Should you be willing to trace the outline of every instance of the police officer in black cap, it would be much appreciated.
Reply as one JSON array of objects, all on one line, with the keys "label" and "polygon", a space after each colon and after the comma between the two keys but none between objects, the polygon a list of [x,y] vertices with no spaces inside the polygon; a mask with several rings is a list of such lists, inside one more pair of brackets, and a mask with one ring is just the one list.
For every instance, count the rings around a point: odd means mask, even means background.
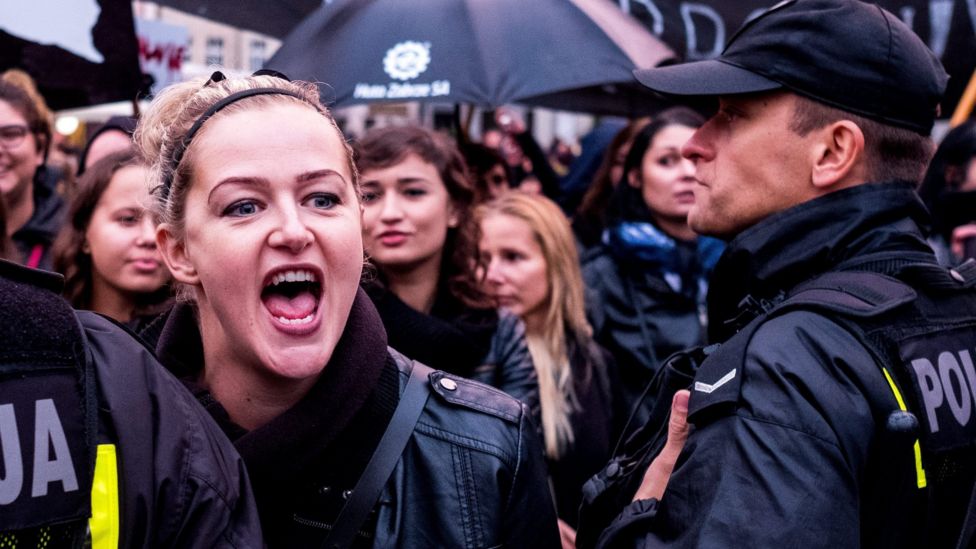
[{"label": "police officer in black cap", "polygon": [[260,523],[243,461],[210,417],[183,386],[155,361],[150,351],[113,322],[92,312],[74,312],[60,295],[63,283],[60,275],[26,268],[0,259],[0,548],[247,548],[263,546]]},{"label": "police officer in black cap", "polygon": [[[940,268],[925,241],[928,215],[914,191],[932,151],[929,135],[948,78],[937,59],[900,19],[876,6],[851,0],[795,0],[781,3],[742,27],[718,59],[636,72],[639,82],[663,94],[716,97],[719,111],[683,147],[682,154],[696,163],[698,184],[688,222],[697,232],[729,239],[729,246],[714,272],[709,299],[710,340],[718,345],[673,356],[649,391],[660,413],[625,443],[616,458],[586,486],[578,543],[582,547],[967,547],[973,546],[976,421],[976,303],[974,262],[949,270]],[[688,387],[675,395],[668,444],[667,412],[678,387]]]}]

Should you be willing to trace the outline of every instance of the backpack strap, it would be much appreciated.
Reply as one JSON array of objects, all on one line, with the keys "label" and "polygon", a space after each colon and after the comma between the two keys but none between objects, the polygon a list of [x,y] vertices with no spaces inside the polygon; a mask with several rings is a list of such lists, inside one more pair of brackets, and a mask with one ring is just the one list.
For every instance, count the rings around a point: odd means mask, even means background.
[{"label": "backpack strap", "polygon": [[915,300],[917,295],[914,289],[898,279],[879,273],[867,271],[841,271],[826,273],[800,285],[782,302],[773,308],[776,315],[798,308],[828,311],[850,317],[863,318],[874,316],[887,312]]},{"label": "backpack strap", "polygon": [[365,469],[341,511],[330,533],[321,547],[329,549],[339,549],[351,546],[360,528],[378,499],[393,471],[414,431],[416,425],[430,395],[428,378],[434,370],[413,360],[410,375],[393,416]]}]

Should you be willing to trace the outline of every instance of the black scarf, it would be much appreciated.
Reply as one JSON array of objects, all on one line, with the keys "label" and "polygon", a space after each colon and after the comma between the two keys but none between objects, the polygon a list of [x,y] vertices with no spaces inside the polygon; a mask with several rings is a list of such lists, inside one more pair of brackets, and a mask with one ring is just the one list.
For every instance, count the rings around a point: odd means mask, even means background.
[{"label": "black scarf", "polygon": [[498,322],[497,312],[493,309],[479,309],[467,307],[446,290],[439,292],[429,315],[413,309],[379,282],[366,284],[365,289],[379,312],[389,337],[390,346],[410,358],[432,367],[469,378],[476,367],[482,365],[489,351]]},{"label": "black scarf", "polygon": [[156,346],[158,356],[165,366],[182,378],[232,440],[247,465],[269,545],[288,545],[294,530],[293,514],[305,510],[307,497],[317,486],[336,485],[335,495],[355,485],[391,417],[399,399],[397,370],[388,353],[382,321],[365,293],[360,290],[355,300],[345,329],[329,362],[307,395],[294,406],[264,426],[249,432],[232,422],[223,408],[206,390],[195,382],[203,366],[203,349],[193,307],[187,304],[178,304],[168,316]]}]

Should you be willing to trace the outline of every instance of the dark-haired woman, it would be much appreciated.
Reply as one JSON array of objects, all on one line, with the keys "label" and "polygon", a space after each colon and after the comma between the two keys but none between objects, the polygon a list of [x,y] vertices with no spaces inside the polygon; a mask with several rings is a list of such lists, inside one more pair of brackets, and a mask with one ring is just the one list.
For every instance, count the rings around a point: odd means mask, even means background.
[{"label": "dark-haired woman", "polygon": [[68,218],[54,246],[55,269],[65,276],[64,294],[74,308],[95,311],[137,328],[139,319],[160,311],[169,294],[168,282],[170,277],[156,246],[154,225],[147,211],[150,201],[148,167],[137,159],[134,152],[130,150],[110,154],[91,166],[78,182],[68,208]]},{"label": "dark-haired woman", "polygon": [[[363,268],[362,217],[359,183],[351,152],[315,86],[268,75],[228,79],[216,72],[210,79],[185,82],[163,90],[144,114],[135,138],[151,166],[151,181],[161,189],[153,206],[158,220],[157,243],[186,300],[175,306],[152,342],[162,363],[182,378],[236,446],[248,468],[267,544],[271,547],[391,547],[552,547],[559,543],[554,511],[546,493],[542,455],[524,405],[489,387],[417,364],[388,347],[386,333],[374,306],[359,287]],[[384,467],[367,467],[375,454]]]},{"label": "dark-haired woman", "polygon": [[369,286],[369,293],[384,320],[391,346],[412,358],[440,369],[489,383],[528,404],[538,419],[538,384],[520,320],[510,313],[498,313],[484,294],[474,271],[477,258],[477,228],[470,215],[475,195],[464,161],[456,146],[444,136],[419,127],[396,127],[373,130],[358,144],[357,159],[363,182],[365,247],[370,258],[379,270],[377,280]]},{"label": "dark-haired woman", "polygon": [[663,112],[636,134],[624,164],[623,174],[611,199],[607,223],[600,246],[590,251],[584,259],[584,277],[593,301],[588,311],[596,340],[615,357],[623,387],[623,395],[628,408],[638,410],[631,425],[643,425],[649,411],[637,401],[664,359],[674,352],[702,343],[705,336],[705,297],[708,277],[724,247],[720,241],[696,235],[687,224],[687,215],[694,202],[695,168],[692,162],[682,157],[680,149],[703,122],[699,115],[687,109],[677,108]]}]

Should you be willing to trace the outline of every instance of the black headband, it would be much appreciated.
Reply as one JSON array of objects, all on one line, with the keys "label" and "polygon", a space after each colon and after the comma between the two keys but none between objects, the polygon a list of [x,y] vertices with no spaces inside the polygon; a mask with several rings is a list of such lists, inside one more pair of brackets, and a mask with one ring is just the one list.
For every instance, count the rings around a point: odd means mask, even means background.
[{"label": "black headband", "polygon": [[[307,102],[306,98],[294,91],[278,88],[253,88],[234,93],[222,99],[210,107],[197,119],[177,145],[170,163],[170,170],[166,172],[162,187],[162,197],[164,201],[168,198],[175,175],[181,161],[193,138],[207,120],[215,114],[229,105],[247,97],[270,94],[291,96]],[[217,71],[205,85],[224,80],[224,75]],[[258,71],[255,75],[260,73],[278,77],[280,73],[272,74],[268,71]]]}]

